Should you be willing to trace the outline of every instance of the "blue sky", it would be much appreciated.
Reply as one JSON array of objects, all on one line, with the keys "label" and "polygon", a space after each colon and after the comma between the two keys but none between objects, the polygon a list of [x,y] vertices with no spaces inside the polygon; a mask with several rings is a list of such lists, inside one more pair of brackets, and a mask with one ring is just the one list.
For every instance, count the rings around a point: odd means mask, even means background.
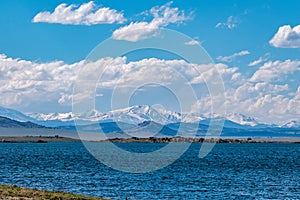
[{"label": "blue sky", "polygon": [[[281,1],[235,1],[231,0],[225,1],[201,1],[197,0],[187,1],[146,1],[142,2],[132,1],[95,1],[91,3],[92,13],[102,8],[106,8],[110,11],[115,11],[108,13],[110,21],[71,21],[63,22],[67,17],[63,19],[51,18],[44,15],[34,20],[38,13],[48,12],[52,15],[55,8],[63,3],[67,6],[74,5],[73,10],[90,1],[69,0],[61,1],[24,1],[6,0],[1,2],[0,11],[0,54],[2,54],[2,69],[0,77],[7,85],[0,92],[3,97],[0,105],[15,108],[25,112],[63,112],[71,109],[70,103],[61,103],[71,99],[69,88],[59,89],[57,94],[51,89],[41,86],[44,84],[35,82],[36,88],[33,84],[27,87],[25,82],[20,83],[16,86],[9,85],[6,80],[13,81],[9,74],[17,73],[12,65],[21,65],[16,68],[21,71],[13,77],[30,77],[30,69],[36,68],[41,69],[40,65],[47,63],[51,69],[55,71],[55,67],[70,68],[75,65],[73,72],[66,72],[64,76],[76,76],[76,63],[83,61],[86,57],[99,43],[115,34],[115,38],[121,40],[128,37],[124,36],[124,28],[117,36],[116,31],[133,23],[145,22],[149,26],[153,25],[154,29],[167,28],[175,30],[185,34],[201,44],[216,63],[225,68],[227,75],[231,73],[230,79],[225,84],[229,96],[238,95],[240,99],[235,102],[228,102],[229,107],[245,102],[244,106],[257,105],[253,110],[244,110],[235,106],[234,111],[244,113],[261,119],[265,118],[264,113],[269,116],[267,122],[282,122],[299,118],[300,103],[297,94],[299,83],[299,78],[300,33],[292,29],[300,24],[300,2],[291,0]],[[170,8],[176,9],[174,21],[163,19],[162,15],[155,20],[150,8],[161,8],[160,12],[165,12]],[[44,101],[41,96],[29,98],[29,94],[35,95],[35,93],[47,92],[49,101]],[[269,111],[273,108],[281,104],[285,107],[290,106],[289,110]],[[49,76],[39,76],[38,82],[49,80]],[[142,59],[150,56],[145,52],[138,55]],[[247,87],[247,92],[236,95],[236,91],[241,91]],[[158,59],[169,59],[169,55],[163,55]],[[59,81],[70,80],[74,80],[69,77],[64,77]],[[239,81],[233,81],[233,76],[240,76]],[[278,30],[285,25],[289,25],[290,29],[286,27],[280,31]],[[23,68],[29,72],[22,75]],[[8,63],[6,59],[11,59],[15,62]],[[52,74],[44,68],[45,73]],[[23,80],[23,78],[16,78],[14,80]],[[258,105],[262,100],[266,103]],[[255,109],[262,110],[259,114]],[[253,90],[258,93],[252,95]],[[24,66],[24,61],[29,62]],[[48,77],[44,80],[40,77]],[[161,19],[166,20],[160,23]],[[250,99],[247,103],[245,99]],[[32,70],[33,74],[37,72]]]},{"label": "blue sky", "polygon": [[[177,7],[188,12],[193,12],[194,19],[187,21],[182,25],[171,25],[170,28],[180,31],[203,42],[202,44],[212,57],[216,57],[222,55],[230,55],[236,52],[246,49],[250,51],[251,55],[247,57],[248,61],[268,52],[272,53],[272,57],[281,59],[296,58],[300,51],[299,49],[278,49],[270,47],[269,41],[281,25],[289,24],[292,26],[299,24],[300,13],[299,12],[300,3],[296,1],[226,1],[222,2],[218,1],[199,1],[196,0],[187,2],[174,1],[172,7]],[[13,57],[19,57],[24,59],[46,61],[59,60],[63,60],[70,63],[84,59],[89,52],[101,41],[111,36],[112,32],[122,25],[114,24],[105,25],[101,24],[92,26],[81,26],[40,23],[36,24],[32,23],[32,19],[38,12],[45,11],[53,11],[55,7],[61,3],[74,4],[80,4],[88,1],[12,1],[2,1],[0,9],[1,14],[0,18],[1,34],[0,42],[1,46],[1,52]],[[125,4],[121,1],[95,1],[96,5],[108,7],[124,12],[125,17],[140,20],[142,17],[135,16],[157,5],[163,5],[169,1],[146,1],[139,5],[134,1],[129,1]],[[238,23],[236,28],[229,30],[225,28],[215,28],[216,24],[220,22],[225,22],[231,16],[237,18]]]}]

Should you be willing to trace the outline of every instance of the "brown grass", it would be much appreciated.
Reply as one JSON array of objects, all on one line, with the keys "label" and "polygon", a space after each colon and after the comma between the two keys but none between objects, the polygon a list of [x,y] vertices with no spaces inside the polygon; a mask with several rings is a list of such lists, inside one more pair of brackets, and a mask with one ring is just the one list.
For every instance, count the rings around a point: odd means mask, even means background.
[{"label": "brown grass", "polygon": [[17,186],[13,185],[14,186],[4,185],[0,185],[0,199],[9,200],[101,200],[102,198],[91,197],[80,195],[73,194],[62,192],[54,192],[42,190],[32,189],[21,188]]}]

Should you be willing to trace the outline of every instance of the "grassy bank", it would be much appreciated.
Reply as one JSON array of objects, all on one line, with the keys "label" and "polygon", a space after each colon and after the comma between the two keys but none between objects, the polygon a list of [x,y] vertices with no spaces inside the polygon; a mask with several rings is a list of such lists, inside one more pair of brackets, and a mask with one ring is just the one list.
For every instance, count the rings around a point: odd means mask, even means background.
[{"label": "grassy bank", "polygon": [[60,200],[71,200],[69,199],[76,200],[100,200],[103,198],[90,197],[81,195],[77,195],[68,193],[60,192],[54,192],[42,190],[32,189],[21,188],[17,186],[4,185],[0,185],[0,199],[9,200]]}]

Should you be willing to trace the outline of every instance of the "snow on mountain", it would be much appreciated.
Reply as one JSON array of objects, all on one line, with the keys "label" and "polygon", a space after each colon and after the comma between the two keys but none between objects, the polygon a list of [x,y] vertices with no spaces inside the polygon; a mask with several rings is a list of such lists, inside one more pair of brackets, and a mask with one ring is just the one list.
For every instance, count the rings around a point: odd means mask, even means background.
[{"label": "snow on mountain", "polygon": [[[162,124],[167,124],[180,122],[191,123],[195,123],[211,119],[217,119],[221,117],[216,114],[208,114],[184,113],[182,114],[177,112],[171,111],[166,110],[162,108],[157,108],[154,106],[144,105],[140,106],[136,105],[130,107],[114,110],[108,112],[102,113],[96,110],[88,111],[90,112],[80,114],[80,116],[75,116],[72,112],[64,113],[37,114],[28,114],[32,117],[40,121],[52,121],[56,120],[64,122],[69,122],[75,120],[79,120],[91,122],[104,121],[113,121],[124,122],[130,124],[138,124],[142,123],[146,121],[153,121]],[[234,113],[225,115],[225,119],[234,123],[253,127],[261,124],[251,117],[246,116],[242,114]]]},{"label": "snow on mountain", "polygon": [[114,121],[120,121],[132,124],[138,124],[142,123],[146,121],[153,121],[162,124],[174,123],[180,121],[180,114],[175,112],[168,111],[160,109],[156,109],[148,105],[145,105],[141,106],[132,106],[127,108],[115,110],[103,114],[103,116],[99,118],[100,122],[102,120],[112,119]]},{"label": "snow on mountain", "polygon": [[70,121],[74,119],[72,113],[73,112],[69,112],[67,113],[51,113],[47,114],[39,113],[28,113],[28,115],[40,121],[58,120],[63,121]]},{"label": "snow on mountain", "polygon": [[72,114],[73,119],[80,119],[88,121],[93,121],[91,122],[99,121],[99,117],[100,118],[104,115],[101,112],[95,109],[91,110],[89,112],[83,113],[82,113],[79,115],[78,116],[74,114]]},{"label": "snow on mountain", "polygon": [[15,120],[21,122],[26,122],[30,121],[31,122],[35,122],[36,120],[31,117],[28,116],[16,110],[2,107],[0,105],[0,116],[8,118],[12,120]]},{"label": "snow on mountain", "polygon": [[300,120],[293,120],[291,121],[290,121],[286,123],[281,126],[283,128],[300,128]]},{"label": "snow on mountain", "polygon": [[226,119],[241,125],[255,126],[257,126],[259,124],[253,117],[249,117],[242,114],[236,113],[231,113],[226,115]]},{"label": "snow on mountain", "polygon": [[93,122],[98,121],[100,117],[101,119],[102,114],[99,111],[95,110],[91,110],[91,111],[84,113],[83,112],[80,116],[75,114],[71,112],[63,113],[50,113],[46,114],[42,113],[28,113],[26,114],[33,118],[34,118],[39,121],[58,121],[67,122],[79,119]]},{"label": "snow on mountain", "polygon": [[27,113],[32,117],[40,121],[52,121],[57,120],[65,122],[76,120],[88,121],[92,122],[101,121],[118,121],[127,123],[132,124],[138,124],[142,123],[146,121],[152,121],[163,124],[174,123],[181,121],[181,115],[175,112],[152,108],[153,107],[146,105],[141,106],[133,106],[121,109],[111,111],[104,113],[102,113],[96,110],[93,110],[86,113],[83,113],[78,116],[74,115],[72,112],[64,113],[55,113],[45,114]]},{"label": "snow on mountain", "polygon": [[142,123],[142,122],[151,120],[151,118],[149,115],[150,110],[150,106],[134,106],[126,108],[110,111],[104,114],[104,119],[111,119],[114,121],[122,121],[127,123],[136,124]]},{"label": "snow on mountain", "polygon": [[[154,106],[144,105],[140,106],[136,105],[103,113],[97,110],[93,110],[79,115],[75,115],[71,112],[63,113],[51,113],[47,114],[39,113],[32,113],[24,114],[16,110],[2,107],[0,105],[0,116],[22,122],[27,122],[27,121],[46,126],[54,127],[74,124],[74,120],[78,120],[85,124],[89,124],[99,122],[110,122],[114,121],[137,125],[147,121],[152,121],[163,125],[173,123],[183,122],[188,123],[208,123],[212,119],[217,119],[221,117],[216,114],[212,114],[180,113],[166,110],[162,108],[158,108]],[[225,115],[225,122],[232,123],[243,126],[248,126],[260,128],[265,127],[299,128],[300,128],[300,120],[293,120],[282,125],[271,125],[260,123],[254,118],[237,113],[231,113]]]},{"label": "snow on mountain", "polygon": [[208,118],[203,115],[198,114],[194,113],[185,113],[183,114],[182,115],[182,122],[189,123],[196,123],[200,121],[206,120]]},{"label": "snow on mountain", "polygon": [[[64,113],[37,114],[28,114],[32,117],[38,120],[43,121],[59,120],[64,122],[68,121],[72,121],[77,119],[89,121],[93,122],[98,121],[119,121],[131,124],[138,124],[142,123],[146,121],[153,121],[162,124],[176,123],[179,122],[194,123],[212,118],[218,118],[218,115],[212,115],[208,116],[194,113],[187,113],[181,114],[176,112],[165,110],[161,108],[155,108],[148,105],[141,106],[133,106],[125,108],[102,113],[96,110],[81,114],[80,116],[75,116],[72,112]],[[259,124],[254,118],[250,117],[240,114],[236,113],[226,114],[226,119],[241,125],[255,126]]]}]

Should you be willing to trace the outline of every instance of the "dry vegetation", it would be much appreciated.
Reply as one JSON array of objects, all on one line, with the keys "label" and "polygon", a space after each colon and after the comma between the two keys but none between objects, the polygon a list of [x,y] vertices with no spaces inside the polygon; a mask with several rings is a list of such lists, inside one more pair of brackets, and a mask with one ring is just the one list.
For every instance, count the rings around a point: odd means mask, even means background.
[{"label": "dry vegetation", "polygon": [[101,198],[82,196],[84,195],[77,195],[68,193],[60,192],[52,192],[43,190],[31,189],[20,188],[20,187],[13,185],[14,186],[4,185],[0,185],[0,199],[7,200],[101,200]]}]

